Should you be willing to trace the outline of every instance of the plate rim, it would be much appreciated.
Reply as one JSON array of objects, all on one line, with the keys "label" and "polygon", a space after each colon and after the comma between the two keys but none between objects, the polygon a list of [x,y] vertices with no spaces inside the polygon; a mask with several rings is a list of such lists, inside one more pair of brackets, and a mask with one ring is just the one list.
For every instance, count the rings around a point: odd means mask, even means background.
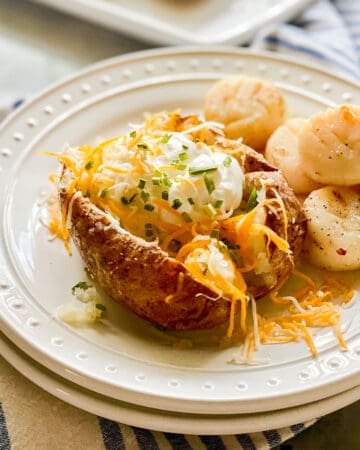
[{"label": "plate rim", "polygon": [[[32,103],[39,100],[62,87],[77,80],[88,74],[93,74],[108,67],[109,68],[130,62],[145,60],[159,56],[175,56],[189,54],[193,55],[201,53],[218,54],[232,54],[235,56],[255,56],[267,59],[273,59],[285,63],[289,63],[305,69],[309,69],[351,85],[357,89],[360,89],[360,80],[358,81],[349,75],[343,72],[337,67],[325,63],[325,67],[319,63],[309,60],[302,62],[293,55],[280,54],[267,50],[248,49],[232,46],[210,45],[206,46],[192,45],[184,45],[173,47],[169,46],[165,47],[141,50],[107,58],[75,71],[70,75],[63,77],[59,80],[50,84],[32,95],[28,96],[24,102],[14,110],[7,115],[4,120],[0,122],[0,133],[19,115],[27,109],[32,106]],[[328,69],[332,71],[330,75]]]},{"label": "plate rim", "polygon": [[[73,406],[92,414],[100,415],[109,419],[131,426],[143,427],[154,431],[187,434],[226,435],[258,432],[265,431],[260,424],[269,423],[266,429],[289,427],[295,423],[315,420],[320,416],[326,415],[360,400],[360,385],[330,397],[304,405],[262,413],[213,416],[201,415],[178,414],[166,411],[136,406],[98,394],[69,381],[59,376],[32,359],[19,349],[0,332],[0,351],[5,360],[30,381],[53,396]],[[197,427],[200,423],[200,429],[193,429],[195,421]],[[55,383],[54,387],[46,383]],[[180,419],[181,423],[177,423]]]}]

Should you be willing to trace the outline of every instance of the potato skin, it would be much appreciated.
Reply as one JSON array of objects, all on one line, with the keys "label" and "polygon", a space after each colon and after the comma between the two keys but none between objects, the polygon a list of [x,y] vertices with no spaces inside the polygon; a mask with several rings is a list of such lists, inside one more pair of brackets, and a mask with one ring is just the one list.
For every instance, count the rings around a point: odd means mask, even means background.
[{"label": "potato skin", "polygon": [[231,156],[236,159],[246,174],[247,173],[258,171],[268,172],[277,171],[278,169],[268,161],[266,160],[264,156],[245,144],[242,144],[242,140],[236,140],[224,138],[219,138],[214,144],[217,149],[218,150]]},{"label": "potato skin", "polygon": [[[186,330],[211,328],[224,323],[228,319],[230,303],[223,299],[212,301],[203,296],[197,294],[202,293],[211,298],[215,298],[216,294],[206,287],[194,280],[183,264],[170,257],[155,243],[150,243],[123,230],[112,226],[108,217],[91,203],[87,198],[79,196],[73,202],[71,235],[85,263],[94,277],[107,294],[139,316],[165,328],[176,330]],[[184,274],[182,289],[167,304],[165,300],[168,295],[174,294],[177,290],[178,278],[180,273]]]},{"label": "potato skin", "polygon": [[[112,222],[110,217],[81,195],[75,197],[72,206],[72,219],[71,236],[84,261],[94,278],[109,296],[139,316],[159,326],[173,330],[197,330],[211,328],[224,324],[228,320],[230,311],[230,302],[217,296],[213,291],[195,280],[183,264],[170,256],[159,247],[156,242],[150,243],[124,230]],[[260,188],[262,180],[268,184],[267,197],[274,197],[272,187],[275,187],[284,201],[289,220],[288,231],[289,243],[295,257],[299,252],[305,235],[305,218],[294,194],[287,184],[283,176],[265,161],[263,157],[243,145],[236,156],[245,169],[259,170],[245,174],[244,200],[249,196],[253,186]],[[246,275],[248,290],[255,298],[260,298],[285,282],[294,265],[294,259],[273,247],[271,257],[271,276],[273,281],[270,285],[252,272]],[[285,237],[282,217],[275,217],[268,211],[267,225],[281,236]],[[60,202],[65,201],[66,190],[60,192]],[[181,289],[177,287],[180,273],[183,278]]]}]

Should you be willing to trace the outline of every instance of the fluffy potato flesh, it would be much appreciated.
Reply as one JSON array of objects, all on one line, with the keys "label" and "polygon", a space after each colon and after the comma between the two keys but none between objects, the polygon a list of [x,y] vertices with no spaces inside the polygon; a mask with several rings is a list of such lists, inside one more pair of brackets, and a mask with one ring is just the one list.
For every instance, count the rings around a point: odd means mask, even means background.
[{"label": "fluffy potato flesh", "polygon": [[[277,171],[275,172],[255,172],[246,174],[245,189],[245,195],[249,195],[254,187],[260,190],[262,186],[266,185],[266,198],[273,199],[280,196],[283,201],[284,211],[278,209],[266,208],[266,225],[277,234],[288,241],[292,251],[291,254],[286,254],[273,245],[270,252],[269,265],[263,268],[259,267],[256,270],[243,274],[254,296],[257,298],[264,296],[270,291],[279,288],[286,281],[294,266],[294,262],[301,251],[305,235],[306,219],[301,207],[293,192],[289,187],[281,173]],[[257,247],[258,256],[262,248]],[[256,239],[257,245],[260,239]],[[284,213],[286,213],[286,220]]]},{"label": "fluffy potato flesh", "polygon": [[[297,201],[282,175],[254,151],[243,145],[204,133],[212,141],[213,149],[204,148],[196,136],[190,139],[176,138],[168,145],[171,137],[168,133],[156,134],[154,140],[147,140],[147,135],[138,130],[138,146],[133,144],[134,132],[111,148],[112,139],[94,149],[87,147],[72,150],[65,157],[64,167],[59,185],[62,211],[67,210],[67,225],[85,263],[101,287],[113,298],[141,317],[168,329],[183,330],[210,328],[227,322],[234,301],[241,305],[241,313],[245,318],[248,296],[260,297],[284,283],[292,269],[304,236],[304,217]],[[224,202],[217,199],[216,195],[229,195],[238,202],[234,208],[224,209]],[[198,196],[188,197],[187,190],[181,198],[181,189],[203,189]],[[116,166],[109,159],[115,150],[118,161],[124,156],[125,164]],[[67,162],[69,157],[80,158],[71,168]],[[136,167],[127,169],[135,157],[141,160]],[[231,181],[228,176],[239,171],[241,177]],[[117,202],[111,187],[121,189]],[[175,190],[177,199],[171,200],[171,189]],[[114,172],[113,178],[116,182],[110,182],[110,171]],[[176,250],[170,245],[174,240],[178,245]],[[184,180],[184,186],[178,185],[176,180]],[[234,192],[227,193],[232,187],[235,182]],[[202,157],[207,154],[206,166]],[[102,181],[108,183],[105,191]],[[217,166],[209,166],[209,160]],[[181,207],[189,208],[182,213]],[[203,197],[205,203],[198,204]]]},{"label": "fluffy potato flesh", "polygon": [[214,84],[208,93],[205,100],[204,112],[206,120],[214,120],[224,124],[225,128],[224,130],[227,137],[233,139],[242,138],[244,144],[248,145],[258,151],[264,150],[267,140],[274,130],[283,123],[286,117],[286,105],[285,100],[280,90],[270,82],[246,76],[239,76],[235,78],[221,80]]}]

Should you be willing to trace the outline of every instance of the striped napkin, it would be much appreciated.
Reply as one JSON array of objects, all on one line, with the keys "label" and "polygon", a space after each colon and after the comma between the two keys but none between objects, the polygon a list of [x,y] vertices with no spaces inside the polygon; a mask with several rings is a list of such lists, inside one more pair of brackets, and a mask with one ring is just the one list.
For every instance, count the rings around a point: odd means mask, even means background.
[{"label": "striped napkin", "polygon": [[[227,449],[262,450],[274,448],[313,424],[316,420],[277,430],[269,430],[257,433],[222,436],[198,436],[156,432],[129,426],[87,413],[58,400],[36,386],[0,358],[0,450],[63,450],[105,450],[172,450],[181,450],[204,449],[220,450]],[[257,49],[262,49],[297,55],[301,59],[307,58],[331,65],[356,80],[360,80],[360,0],[319,0],[292,23],[279,26],[270,26],[262,30],[255,38],[251,47]],[[0,107],[0,121],[12,107]],[[18,102],[11,106],[17,107]]]},{"label": "striped napkin", "polygon": [[262,30],[255,38],[251,46],[255,49],[269,50],[292,55],[302,60],[307,58],[318,63],[324,62],[330,66],[334,66],[345,74],[359,81],[360,77],[360,0],[319,0],[292,23],[279,26],[270,25]]},{"label": "striped napkin", "polygon": [[227,436],[199,436],[157,432],[129,426],[87,413],[61,401],[41,389],[21,375],[0,357],[0,450],[173,450],[216,450],[235,449],[260,450],[273,448],[302,431],[306,427],[313,423],[296,425],[279,430],[271,430],[260,433],[231,435]]}]

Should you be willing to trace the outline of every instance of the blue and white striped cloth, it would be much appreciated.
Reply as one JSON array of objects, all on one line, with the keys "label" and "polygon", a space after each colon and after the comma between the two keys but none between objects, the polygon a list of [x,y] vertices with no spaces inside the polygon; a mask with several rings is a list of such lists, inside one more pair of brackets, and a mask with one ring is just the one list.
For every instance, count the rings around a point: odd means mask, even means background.
[{"label": "blue and white striped cloth", "polygon": [[360,0],[318,0],[314,5],[310,7],[292,23],[279,26],[271,25],[262,30],[255,38],[251,47],[257,49],[264,49],[297,56],[302,59],[307,58],[336,67],[340,71],[358,81],[360,77]]},{"label": "blue and white striped cloth", "polygon": [[[77,410],[52,397],[25,379],[0,358],[0,370],[4,378],[0,379],[0,450],[29,449],[60,449],[118,450],[122,449],[133,450],[172,450],[212,449],[217,450],[227,449],[262,450],[274,448],[311,425],[314,421],[304,424],[298,424],[279,430],[270,430],[259,433],[243,434],[228,436],[198,436],[155,432],[121,424]],[[360,81],[360,0],[319,0],[292,23],[279,26],[270,26],[258,33],[252,44],[252,48],[269,50],[289,54],[296,54],[300,59],[308,58],[334,66],[348,76]],[[55,437],[36,442],[42,427],[50,427],[52,421],[54,434],[64,435],[63,447]],[[32,443],[26,440],[17,428],[17,421],[23,419],[27,409],[30,411],[26,420],[32,432]],[[22,413],[12,417],[10,405],[17,403],[22,404]],[[41,426],[37,426],[35,422],[31,424],[31,416],[46,416]],[[0,108],[0,120],[12,109],[8,107]],[[18,428],[23,428],[21,421]]]}]

